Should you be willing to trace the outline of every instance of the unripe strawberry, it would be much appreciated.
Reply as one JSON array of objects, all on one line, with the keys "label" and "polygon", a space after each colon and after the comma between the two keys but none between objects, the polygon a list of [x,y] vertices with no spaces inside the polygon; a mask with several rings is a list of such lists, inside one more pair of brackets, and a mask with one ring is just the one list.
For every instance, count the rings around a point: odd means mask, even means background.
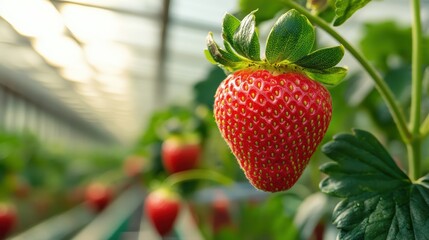
[{"label": "unripe strawberry", "polygon": [[271,192],[284,190],[290,188],[298,179],[301,175],[310,158],[323,138],[331,119],[332,106],[330,94],[321,84],[314,81],[301,74],[295,73],[288,73],[275,76],[266,70],[243,70],[230,75],[219,87],[215,96],[214,112],[216,122],[222,134],[251,183],[258,189]]},{"label": "unripe strawberry", "polygon": [[209,33],[206,54],[208,60],[230,72],[227,78],[220,84],[215,95],[214,114],[216,122],[223,137],[234,154],[250,183],[260,190],[271,192],[283,191],[292,187],[302,174],[311,157],[322,140],[330,123],[332,112],[331,95],[323,85],[335,85],[345,77],[347,69],[335,66],[341,59],[344,53],[342,46],[321,49],[311,52],[315,38],[314,28],[306,17],[295,10],[291,10],[281,16],[274,25],[268,37],[265,52],[266,59],[260,59],[260,50],[253,12],[248,15],[241,21],[228,14],[224,17],[222,36],[226,50],[220,49]]}]

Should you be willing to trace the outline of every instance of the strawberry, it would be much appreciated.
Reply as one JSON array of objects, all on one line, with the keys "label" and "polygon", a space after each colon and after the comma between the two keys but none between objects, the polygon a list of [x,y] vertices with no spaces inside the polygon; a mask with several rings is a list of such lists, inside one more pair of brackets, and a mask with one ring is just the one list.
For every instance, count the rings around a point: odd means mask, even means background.
[{"label": "strawberry", "polygon": [[88,206],[92,209],[97,212],[100,212],[106,208],[112,200],[113,198],[113,191],[107,186],[101,183],[95,182],[94,182],[89,185],[88,186],[85,191],[85,199]]},{"label": "strawberry", "polygon": [[209,34],[206,55],[209,61],[218,65],[230,73],[218,88],[215,95],[214,110],[215,121],[223,137],[237,159],[246,176],[254,187],[263,191],[274,192],[286,190],[292,187],[302,174],[310,159],[325,135],[331,119],[332,111],[331,97],[324,85],[335,85],[345,77],[346,69],[334,66],[340,61],[344,53],[342,46],[321,49],[311,52],[314,40],[314,29],[306,17],[291,9],[279,18],[272,28],[267,40],[265,59],[260,59],[258,34],[255,28],[255,18],[252,12],[241,21],[229,14],[225,14],[222,35],[226,50],[221,49],[214,41],[211,33]]},{"label": "strawberry", "polygon": [[179,212],[180,208],[180,199],[175,193],[168,189],[164,188],[160,188],[148,194],[146,198],[144,207],[147,216],[152,224],[160,235],[164,237],[170,233],[173,227]]},{"label": "strawberry", "polygon": [[228,227],[232,228],[234,226],[231,215],[231,205],[230,201],[224,192],[217,192],[216,191],[214,200],[212,204],[211,215],[212,213],[211,219],[212,229],[215,234],[220,232],[223,228],[228,228]]},{"label": "strawberry", "polygon": [[9,235],[12,230],[15,226],[17,221],[17,214],[14,206],[8,203],[0,203],[0,239],[5,239],[7,235]]},{"label": "strawberry", "polygon": [[194,137],[183,137],[174,135],[169,137],[163,142],[161,151],[162,153],[162,159],[164,167],[170,174],[178,172],[184,171],[195,168],[198,164],[198,162],[201,152],[201,147],[200,143],[198,139]]},{"label": "strawberry", "polygon": [[278,191],[290,188],[298,179],[316,148],[321,141],[328,127],[331,117],[331,98],[329,92],[320,84],[298,73],[287,73],[275,76],[266,70],[242,70],[230,75],[219,87],[215,96],[215,102],[214,109],[216,122],[223,136],[233,151],[250,182],[257,188],[267,191]]}]

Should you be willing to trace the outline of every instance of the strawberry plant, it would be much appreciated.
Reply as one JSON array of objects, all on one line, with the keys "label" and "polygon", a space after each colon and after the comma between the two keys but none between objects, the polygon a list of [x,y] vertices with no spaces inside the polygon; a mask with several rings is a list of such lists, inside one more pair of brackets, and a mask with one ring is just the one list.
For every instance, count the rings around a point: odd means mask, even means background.
[{"label": "strawberry plant", "polygon": [[[339,133],[320,149],[332,161],[321,165],[320,170],[327,175],[319,185],[322,192],[341,199],[333,213],[333,224],[338,228],[338,239],[426,239],[429,234],[429,176],[422,168],[424,142],[429,132],[429,115],[425,119],[422,103],[427,94],[423,89],[424,50],[420,0],[410,0],[412,17],[411,38],[411,69],[409,102],[404,101],[399,104],[391,86],[380,73],[383,69],[377,69],[348,41],[336,31],[335,27],[346,23],[353,15],[371,1],[315,1],[309,0],[306,8],[293,1],[279,1],[287,11],[279,17],[270,31],[264,48],[260,46],[256,17],[259,11],[252,11],[241,20],[230,14],[224,16],[222,30],[223,48],[216,43],[210,32],[207,38],[207,47],[205,54],[208,60],[222,68],[228,75],[218,87],[214,97],[214,116],[220,131],[250,183],[258,189],[269,192],[289,190],[298,180],[324,137],[331,120],[341,109],[334,109],[330,93],[337,91],[335,87],[346,77],[347,69],[335,66],[341,61],[345,50],[357,61],[371,78],[394,124],[395,129],[388,128],[384,129],[390,137],[397,137],[407,151],[405,172],[399,167],[386,146],[369,131],[356,129],[349,133]],[[313,24],[339,42],[341,46],[314,49],[315,36]],[[240,4],[250,6],[261,4],[263,20],[271,19],[278,11],[263,6],[261,1],[252,2],[243,0]],[[260,56],[261,49],[265,49],[265,56]],[[405,110],[409,110],[409,114],[404,114]]]}]

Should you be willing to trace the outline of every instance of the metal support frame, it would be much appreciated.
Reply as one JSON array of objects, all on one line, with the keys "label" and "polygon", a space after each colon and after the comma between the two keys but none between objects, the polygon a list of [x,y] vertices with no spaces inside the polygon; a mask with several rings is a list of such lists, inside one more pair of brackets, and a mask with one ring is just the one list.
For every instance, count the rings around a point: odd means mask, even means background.
[{"label": "metal support frame", "polygon": [[163,107],[165,103],[166,85],[166,72],[165,72],[167,57],[167,42],[169,22],[170,16],[169,18],[170,6],[170,0],[163,0],[163,8],[161,17],[162,19],[161,25],[160,44],[158,56],[158,64],[157,75],[155,86],[155,93],[156,91],[155,98],[156,98],[154,102],[159,105],[155,107]]}]

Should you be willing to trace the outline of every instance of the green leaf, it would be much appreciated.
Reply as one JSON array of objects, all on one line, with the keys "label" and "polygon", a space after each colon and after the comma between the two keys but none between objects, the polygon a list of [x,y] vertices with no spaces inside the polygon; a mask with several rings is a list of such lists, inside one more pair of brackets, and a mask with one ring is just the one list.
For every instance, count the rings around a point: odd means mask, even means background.
[{"label": "green leaf", "polygon": [[[224,40],[224,42],[226,42],[230,45],[232,45],[233,41],[234,34],[240,25],[241,21],[234,16],[228,13],[226,13],[223,19],[222,32],[222,36]],[[225,44],[226,49],[228,50],[227,44]]]},{"label": "green leaf", "polygon": [[294,63],[295,64],[305,68],[319,69],[320,70],[329,68],[333,67],[340,62],[342,58],[344,55],[344,47],[342,46],[335,46],[337,47],[332,47],[319,49],[303,57]]},{"label": "green leaf", "polygon": [[329,3],[327,7],[322,11],[321,12],[317,12],[317,16],[321,18],[327,22],[330,23],[334,20],[335,16],[335,10],[333,2],[332,5],[329,0]]},{"label": "green leaf", "polygon": [[249,14],[241,21],[240,25],[234,34],[233,39],[232,45],[237,52],[243,56],[253,60],[260,60],[260,48],[259,39],[256,32],[254,11]]},{"label": "green leaf", "polygon": [[334,223],[339,230],[338,239],[428,239],[429,233],[429,174],[413,184],[404,172],[400,170],[382,144],[372,135],[368,132],[356,129],[353,134],[342,134],[335,136],[334,140],[324,145],[322,151],[334,161],[321,166],[321,171],[329,176],[320,183],[321,190],[329,195],[344,198],[336,207],[333,214]]},{"label": "green leaf", "polygon": [[212,64],[217,64],[217,63],[213,58],[209,50],[208,49],[204,49],[204,54],[207,60]]},{"label": "green leaf", "polygon": [[237,67],[238,66],[239,66],[242,61],[243,60],[233,53],[231,53],[221,49],[215,42],[213,38],[212,33],[209,33],[207,37],[207,51],[205,51],[206,58],[211,62],[214,62],[218,64],[221,64],[226,70],[231,71]]},{"label": "green leaf", "polygon": [[358,10],[363,7],[372,0],[336,0],[335,5],[336,10],[335,11],[336,17],[334,21],[334,26],[338,26],[342,24],[349,18]]},{"label": "green leaf", "polygon": [[315,40],[315,34],[314,29],[308,19],[297,11],[293,9],[287,12],[280,17],[272,28],[267,40],[266,48],[266,52],[265,52],[268,62],[273,63],[277,63],[286,60],[290,62],[294,62],[310,53]]},{"label": "green leaf", "polygon": [[342,67],[333,67],[326,69],[322,70],[314,69],[304,69],[304,72],[308,77],[325,85],[332,86],[338,85],[345,77],[347,74],[347,69]]}]

